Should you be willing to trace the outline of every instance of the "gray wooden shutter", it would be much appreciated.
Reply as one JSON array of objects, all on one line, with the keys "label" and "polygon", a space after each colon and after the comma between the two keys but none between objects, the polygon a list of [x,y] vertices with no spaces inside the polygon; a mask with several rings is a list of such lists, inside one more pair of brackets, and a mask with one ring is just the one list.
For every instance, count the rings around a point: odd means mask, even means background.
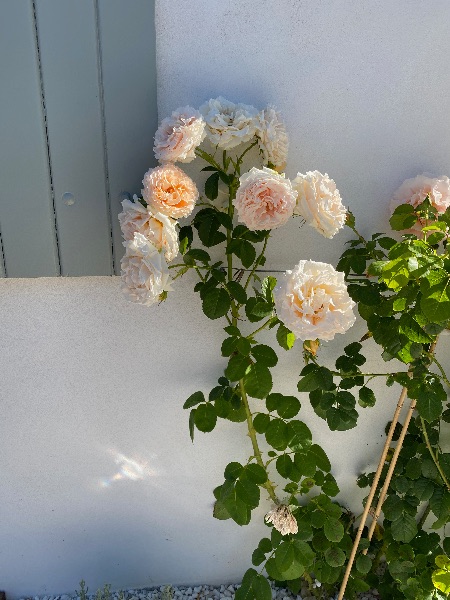
[{"label": "gray wooden shutter", "polygon": [[3,84],[0,91],[1,134],[0,139],[0,221],[1,249],[0,274],[9,277],[108,275],[119,272],[123,251],[117,218],[122,198],[140,192],[143,173],[153,164],[152,150],[153,135],[157,125],[154,0],[19,0],[3,0],[0,6],[0,61]]}]

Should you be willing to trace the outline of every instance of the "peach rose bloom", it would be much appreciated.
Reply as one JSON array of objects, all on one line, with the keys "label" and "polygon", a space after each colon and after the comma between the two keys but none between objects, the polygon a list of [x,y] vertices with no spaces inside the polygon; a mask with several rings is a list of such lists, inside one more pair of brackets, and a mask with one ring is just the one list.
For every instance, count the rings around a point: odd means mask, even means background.
[{"label": "peach rose bloom", "polygon": [[160,251],[164,251],[165,258],[169,262],[175,258],[179,251],[178,236],[174,220],[167,216],[160,213],[153,214],[139,202],[137,196],[134,196],[134,203],[127,199],[122,202],[123,211],[118,216],[122,232],[125,240],[132,240],[135,233],[140,233],[150,241]]},{"label": "peach rose bloom", "polygon": [[286,223],[288,219],[292,216],[296,201],[297,193],[293,189],[290,181],[284,175],[266,167],[260,170],[253,167],[249,172],[240,177],[240,185],[234,201],[234,205],[238,213],[238,218],[251,230],[267,230],[276,228]]},{"label": "peach rose bloom", "polygon": [[320,262],[301,260],[293,271],[286,271],[284,278],[279,281],[273,293],[278,318],[302,341],[319,339],[324,340],[333,340],[336,333],[344,333],[355,323],[355,317],[352,309],[355,304],[349,296],[344,279],[344,274],[335,270],[331,265]]},{"label": "peach rose bloom", "polygon": [[[391,200],[390,207],[392,213],[400,204],[409,204],[416,207],[425,200],[428,194],[432,205],[439,214],[443,214],[450,205],[450,179],[446,176],[442,176],[438,178],[432,178],[423,174],[410,179],[405,180],[397,190]],[[421,224],[417,222],[409,231],[416,233],[421,231]]]},{"label": "peach rose bloom", "polygon": [[195,149],[199,146],[206,136],[205,127],[206,125],[201,113],[189,106],[178,109],[172,113],[170,117],[164,118],[155,134],[155,140],[154,147],[155,157],[161,162],[175,162],[177,161],[185,163],[191,162],[195,157]]},{"label": "peach rose bloom", "polygon": [[196,185],[190,177],[180,169],[171,163],[168,163],[149,170],[144,176],[143,182],[144,188],[142,192],[143,197],[152,212],[159,212],[175,219],[187,216],[192,212],[194,208],[199,195]]},{"label": "peach rose bloom", "polygon": [[345,225],[346,215],[347,211],[343,205],[340,194],[333,179],[329,178],[328,174],[323,174],[318,171],[312,171],[305,174],[298,173],[296,178],[292,182],[294,189],[298,192],[297,203],[294,213],[303,217],[308,225],[312,226],[323,236],[330,239]]}]

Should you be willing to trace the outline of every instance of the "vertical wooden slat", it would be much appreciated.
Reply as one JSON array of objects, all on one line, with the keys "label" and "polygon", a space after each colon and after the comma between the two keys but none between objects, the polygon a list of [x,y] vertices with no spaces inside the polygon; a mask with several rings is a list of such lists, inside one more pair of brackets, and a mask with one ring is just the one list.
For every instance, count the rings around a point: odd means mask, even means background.
[{"label": "vertical wooden slat", "polygon": [[32,0],[2,0],[0,7],[0,71],[2,78],[0,89],[0,217],[3,250],[6,266],[6,274],[11,277],[30,277],[59,275],[59,267],[55,230],[44,113],[42,101],[38,49]]},{"label": "vertical wooden slat", "polygon": [[134,0],[128,3],[121,0],[99,0],[99,16],[107,149],[112,225],[116,273],[120,272],[120,259],[123,253],[122,240],[117,215],[121,208],[121,201],[125,192],[129,194],[140,193],[144,172],[155,163],[152,147],[154,133],[157,127],[155,35],[154,16],[154,0]]},{"label": "vertical wooden slat", "polygon": [[43,82],[47,113],[48,133],[53,179],[58,236],[62,274],[71,276],[80,275],[110,275],[112,271],[112,258],[111,237],[105,168],[101,100],[101,91],[99,81],[97,36],[95,3],[91,0],[36,0],[38,33],[40,42]]}]

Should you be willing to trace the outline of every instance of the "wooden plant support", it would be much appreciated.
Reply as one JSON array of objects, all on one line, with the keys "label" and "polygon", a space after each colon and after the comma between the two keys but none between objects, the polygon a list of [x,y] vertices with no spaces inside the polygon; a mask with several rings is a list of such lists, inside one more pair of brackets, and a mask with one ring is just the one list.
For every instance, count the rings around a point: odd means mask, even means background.
[{"label": "wooden plant support", "polygon": [[[375,495],[390,445],[392,441],[395,430],[407,393],[406,387],[404,387],[401,392],[393,417],[382,453],[366,503],[360,522],[347,566],[338,596],[338,600],[343,600],[345,591],[362,534],[364,528],[371,508],[373,499]],[[397,448],[400,453],[400,439]],[[373,522],[375,528],[376,522],[376,518]]]}]

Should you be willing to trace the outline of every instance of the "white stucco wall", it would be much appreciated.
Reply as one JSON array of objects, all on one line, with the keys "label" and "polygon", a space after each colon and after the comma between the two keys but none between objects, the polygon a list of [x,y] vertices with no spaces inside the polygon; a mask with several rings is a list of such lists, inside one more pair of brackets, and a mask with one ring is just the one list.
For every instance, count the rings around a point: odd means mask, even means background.
[{"label": "white stucco wall", "polygon": [[[108,581],[114,588],[160,584],[237,581],[250,563],[251,552],[263,529],[261,518],[269,504],[261,507],[253,524],[244,530],[232,522],[212,519],[212,489],[221,482],[224,465],[249,455],[249,443],[242,426],[222,421],[212,435],[197,434],[194,446],[190,442],[183,402],[193,391],[212,388],[225,363],[218,354],[222,336],[218,323],[205,320],[189,279],[178,283],[166,304],[150,309],[123,302],[117,279],[99,278],[6,280],[0,282],[1,339],[0,500],[0,586],[12,599],[27,594],[71,592],[83,577],[92,589]],[[427,170],[438,175],[450,172],[450,76],[447,47],[450,4],[444,0],[373,1],[255,0],[179,0],[172,2],[157,1],[159,96],[160,117],[180,105],[196,105],[219,94],[260,107],[274,102],[283,112],[292,141],[287,176],[317,168],[335,178],[345,202],[356,214],[362,233],[387,228],[389,196],[405,178]],[[398,389],[381,390],[376,408],[363,412],[358,430],[332,434],[311,410],[305,396],[302,411],[316,438],[329,452],[338,481],[345,492],[340,498],[356,510],[362,494],[353,486],[356,474],[376,461],[383,442],[383,427],[393,411]],[[336,262],[347,236],[342,232],[331,242],[293,221],[274,234],[267,267],[287,269],[303,258]],[[282,355],[275,382],[278,390],[294,393],[301,365],[300,348]],[[328,359],[363,332],[361,327],[323,350]],[[442,360],[448,363],[448,338],[439,349]],[[383,367],[372,353],[370,366]]]}]

